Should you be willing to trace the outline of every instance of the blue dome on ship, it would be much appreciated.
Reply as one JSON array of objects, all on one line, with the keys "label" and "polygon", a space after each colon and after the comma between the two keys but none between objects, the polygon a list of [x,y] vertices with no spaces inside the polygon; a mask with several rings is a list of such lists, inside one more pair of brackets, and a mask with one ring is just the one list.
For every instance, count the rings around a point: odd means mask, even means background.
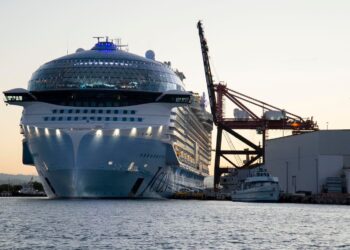
[{"label": "blue dome on ship", "polygon": [[41,66],[38,70],[34,72],[29,82],[28,91],[70,90],[85,89],[101,89],[124,90],[163,92],[169,90],[184,90],[182,81],[180,79],[169,66],[151,59],[145,58],[128,52],[121,49],[116,44],[106,41],[104,42],[99,42],[90,50],[78,49],[76,53],[70,54],[51,61]]}]

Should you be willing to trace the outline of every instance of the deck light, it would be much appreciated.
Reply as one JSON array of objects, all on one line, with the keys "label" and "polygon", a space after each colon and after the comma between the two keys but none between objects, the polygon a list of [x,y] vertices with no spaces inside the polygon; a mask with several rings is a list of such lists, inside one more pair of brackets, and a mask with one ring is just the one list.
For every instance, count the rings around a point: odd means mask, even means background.
[{"label": "deck light", "polygon": [[115,136],[119,136],[120,132],[119,129],[115,129],[113,135]]},{"label": "deck light", "polygon": [[100,129],[99,128],[96,132],[97,137],[98,136],[102,136],[102,130]]},{"label": "deck light", "polygon": [[301,126],[302,125],[298,122],[294,122],[290,125],[294,128],[297,128]]},{"label": "deck light", "polygon": [[158,130],[158,135],[162,135],[161,134],[163,130],[163,125],[161,125]]},{"label": "deck light", "polygon": [[61,135],[61,133],[59,129],[56,129],[56,136],[60,137]]},{"label": "deck light", "polygon": [[134,128],[132,128],[130,132],[130,136],[136,136],[137,132],[137,130],[134,126]]},{"label": "deck light", "polygon": [[150,126],[147,128],[146,135],[151,135],[152,131],[152,127]]}]

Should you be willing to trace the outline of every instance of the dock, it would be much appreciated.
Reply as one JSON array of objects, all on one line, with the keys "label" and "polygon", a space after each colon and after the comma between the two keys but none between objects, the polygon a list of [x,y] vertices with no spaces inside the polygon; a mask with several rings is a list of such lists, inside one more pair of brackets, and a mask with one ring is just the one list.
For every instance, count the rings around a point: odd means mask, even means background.
[{"label": "dock", "polygon": [[[296,194],[282,194],[278,203],[286,203],[307,204],[318,204],[341,205],[350,205],[350,194],[338,193],[325,193],[321,194],[308,195]],[[231,200],[229,195],[227,193],[215,192],[212,190],[205,190],[202,192],[178,192],[174,194],[173,199],[188,200],[216,200],[220,201]]]}]

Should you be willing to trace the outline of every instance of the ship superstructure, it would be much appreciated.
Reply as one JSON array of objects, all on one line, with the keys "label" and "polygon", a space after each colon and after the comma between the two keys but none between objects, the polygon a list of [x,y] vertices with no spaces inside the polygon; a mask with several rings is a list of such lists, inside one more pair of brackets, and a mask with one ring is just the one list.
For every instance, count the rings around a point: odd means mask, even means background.
[{"label": "ship superstructure", "polygon": [[154,51],[146,51],[146,57],[138,56],[123,50],[116,44],[107,40],[98,42],[91,50],[78,49],[75,53],[48,62],[34,72],[27,89],[15,89],[4,92],[8,104],[18,105],[24,108],[20,124],[23,135],[23,163],[35,165],[46,192],[51,197],[168,197],[180,190],[199,190],[203,188],[203,178],[208,175],[208,167],[210,163],[212,120],[211,115],[205,111],[204,98],[194,93],[185,91],[182,80],[184,75],[178,71],[174,72],[169,65],[156,61]]},{"label": "ship superstructure", "polygon": [[260,167],[256,169],[253,173],[253,175],[245,179],[241,186],[241,189],[233,190],[231,194],[231,199],[234,201],[239,201],[262,202],[278,202],[280,194],[280,190],[278,178],[270,175],[265,169]]}]

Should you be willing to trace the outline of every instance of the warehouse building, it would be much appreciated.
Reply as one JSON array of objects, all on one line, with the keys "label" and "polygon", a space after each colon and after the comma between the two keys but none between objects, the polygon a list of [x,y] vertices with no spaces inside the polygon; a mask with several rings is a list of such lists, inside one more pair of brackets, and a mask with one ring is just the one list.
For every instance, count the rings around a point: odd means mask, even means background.
[{"label": "warehouse building", "polygon": [[350,130],[325,130],[267,140],[266,146],[266,167],[270,174],[279,178],[281,189],[286,193],[306,192],[316,194],[326,192],[350,192]]}]

